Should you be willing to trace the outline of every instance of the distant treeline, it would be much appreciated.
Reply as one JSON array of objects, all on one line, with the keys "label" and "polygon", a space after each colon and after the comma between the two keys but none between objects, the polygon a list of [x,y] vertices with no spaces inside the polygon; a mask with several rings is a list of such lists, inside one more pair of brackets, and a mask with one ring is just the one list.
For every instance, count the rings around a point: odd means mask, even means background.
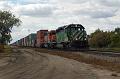
[{"label": "distant treeline", "polygon": [[97,29],[93,34],[92,32],[90,36],[89,34],[89,43],[90,47],[101,48],[111,48],[116,47],[120,48],[120,28],[115,28],[115,30],[111,31],[106,31],[104,32],[103,30]]}]

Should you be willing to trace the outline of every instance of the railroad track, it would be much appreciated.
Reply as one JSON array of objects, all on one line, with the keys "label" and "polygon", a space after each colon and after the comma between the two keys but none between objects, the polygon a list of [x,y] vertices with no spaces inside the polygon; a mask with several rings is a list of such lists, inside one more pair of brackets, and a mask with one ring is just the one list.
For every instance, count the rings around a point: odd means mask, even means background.
[{"label": "railroad track", "polygon": [[89,51],[84,51],[82,52],[92,54],[96,55],[100,55],[113,57],[120,57],[120,53],[112,52],[107,51],[109,52],[105,51],[101,51],[95,50],[87,50]]},{"label": "railroad track", "polygon": [[[87,54],[99,55],[103,56],[101,55],[105,56],[114,57],[120,57],[120,52],[106,51],[94,50],[90,50],[86,49],[88,50],[84,49],[80,50],[82,49],[62,49],[54,48],[56,49],[46,48],[42,48],[43,49],[49,50],[52,51],[59,51],[72,52],[79,52]],[[33,47],[24,47],[27,48],[31,48]],[[41,48],[37,48],[37,49],[41,49]],[[22,46],[22,48],[23,48],[23,47]],[[34,49],[35,48],[33,48],[33,49]]]},{"label": "railroad track", "polygon": [[62,51],[71,52],[79,52],[83,53],[88,54],[100,55],[112,57],[120,57],[120,53],[118,52],[105,51],[93,50],[88,50],[82,49],[84,50],[78,49],[47,49],[50,50]]}]

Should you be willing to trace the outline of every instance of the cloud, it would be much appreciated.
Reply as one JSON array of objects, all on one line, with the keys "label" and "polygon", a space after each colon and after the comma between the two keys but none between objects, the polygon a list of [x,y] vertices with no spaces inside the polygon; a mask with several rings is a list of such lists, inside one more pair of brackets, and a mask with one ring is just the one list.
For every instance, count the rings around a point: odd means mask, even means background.
[{"label": "cloud", "polygon": [[3,10],[11,10],[11,12],[17,16],[19,16],[22,21],[22,26],[21,26],[18,28],[14,27],[12,32],[13,40],[12,42],[24,37],[33,32],[35,32],[41,29],[47,29],[52,30],[50,29],[55,29],[61,26],[72,23],[77,23],[81,24],[85,27],[88,34],[95,31],[98,27],[99,28],[103,30],[112,30],[116,27],[120,27],[120,21],[119,23],[120,17],[120,8],[119,10],[120,4],[120,0],[4,0],[0,1],[0,9]]},{"label": "cloud", "polygon": [[50,0],[34,0],[36,1],[32,0],[22,0],[17,2],[20,4],[25,4],[23,5],[32,4],[45,4],[50,2]]},{"label": "cloud", "polygon": [[85,16],[83,15],[88,16],[92,18],[106,18],[115,16],[115,14],[117,10],[103,9],[86,9],[82,10],[76,11],[76,14],[78,15],[82,15]]},{"label": "cloud", "polygon": [[84,3],[88,1],[86,0],[53,0],[56,1],[60,2],[63,3],[61,2],[66,3],[76,3],[74,4],[79,3]]},{"label": "cloud", "polygon": [[40,4],[27,4],[29,5],[25,5],[19,6],[13,9],[16,9],[18,13],[22,16],[22,15],[25,16],[38,17],[47,17],[52,16],[53,13],[56,8],[54,6],[47,4],[44,5]]},{"label": "cloud", "polygon": [[13,5],[11,4],[7,1],[0,1],[0,9],[3,10],[11,10]]},{"label": "cloud", "polygon": [[105,6],[114,7],[120,7],[120,0],[95,0],[100,4]]},{"label": "cloud", "polygon": [[32,0],[0,0],[0,2],[3,1],[4,1],[15,4],[19,4],[23,5],[24,3],[24,5],[31,4],[39,4],[37,3],[45,4],[51,1],[49,0],[34,0],[36,1]]}]

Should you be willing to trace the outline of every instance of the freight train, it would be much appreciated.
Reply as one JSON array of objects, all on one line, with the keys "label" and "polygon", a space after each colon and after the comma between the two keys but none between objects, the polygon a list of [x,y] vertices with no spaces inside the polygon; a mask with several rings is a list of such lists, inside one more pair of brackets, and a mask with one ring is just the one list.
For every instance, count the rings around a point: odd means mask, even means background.
[{"label": "freight train", "polygon": [[18,46],[31,47],[38,47],[53,48],[78,48],[82,49],[83,48],[87,48],[89,47],[88,44],[87,34],[84,27],[80,24],[68,24],[70,25],[66,25],[58,28],[59,29],[49,31],[47,30],[41,30],[37,31],[36,35],[35,33],[32,33],[25,37],[13,43],[12,45]]}]

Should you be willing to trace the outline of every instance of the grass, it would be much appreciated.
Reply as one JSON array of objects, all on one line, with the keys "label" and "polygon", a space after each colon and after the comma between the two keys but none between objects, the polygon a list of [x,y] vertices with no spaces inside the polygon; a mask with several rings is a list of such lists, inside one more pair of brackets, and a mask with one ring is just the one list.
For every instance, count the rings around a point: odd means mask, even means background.
[{"label": "grass", "polygon": [[92,48],[98,50],[98,51],[102,51],[105,52],[103,51],[108,52],[115,52],[120,53],[120,48]]},{"label": "grass", "polygon": [[116,51],[120,53],[120,48],[110,48],[107,50],[111,50]]},{"label": "grass", "polygon": [[3,46],[0,50],[0,59],[6,57],[10,56],[10,55],[12,51],[11,47],[7,45],[4,45],[4,49]]},{"label": "grass", "polygon": [[91,64],[96,67],[104,69],[104,68],[109,70],[116,71],[120,73],[120,63],[108,62],[108,61],[95,58],[91,57],[86,57],[83,55],[73,53],[66,51],[67,52],[63,51],[51,50],[44,49],[40,49],[36,48],[34,50],[44,53],[48,53],[54,55],[56,55],[64,57],[71,59],[78,60],[76,61],[87,63],[87,64]]}]

